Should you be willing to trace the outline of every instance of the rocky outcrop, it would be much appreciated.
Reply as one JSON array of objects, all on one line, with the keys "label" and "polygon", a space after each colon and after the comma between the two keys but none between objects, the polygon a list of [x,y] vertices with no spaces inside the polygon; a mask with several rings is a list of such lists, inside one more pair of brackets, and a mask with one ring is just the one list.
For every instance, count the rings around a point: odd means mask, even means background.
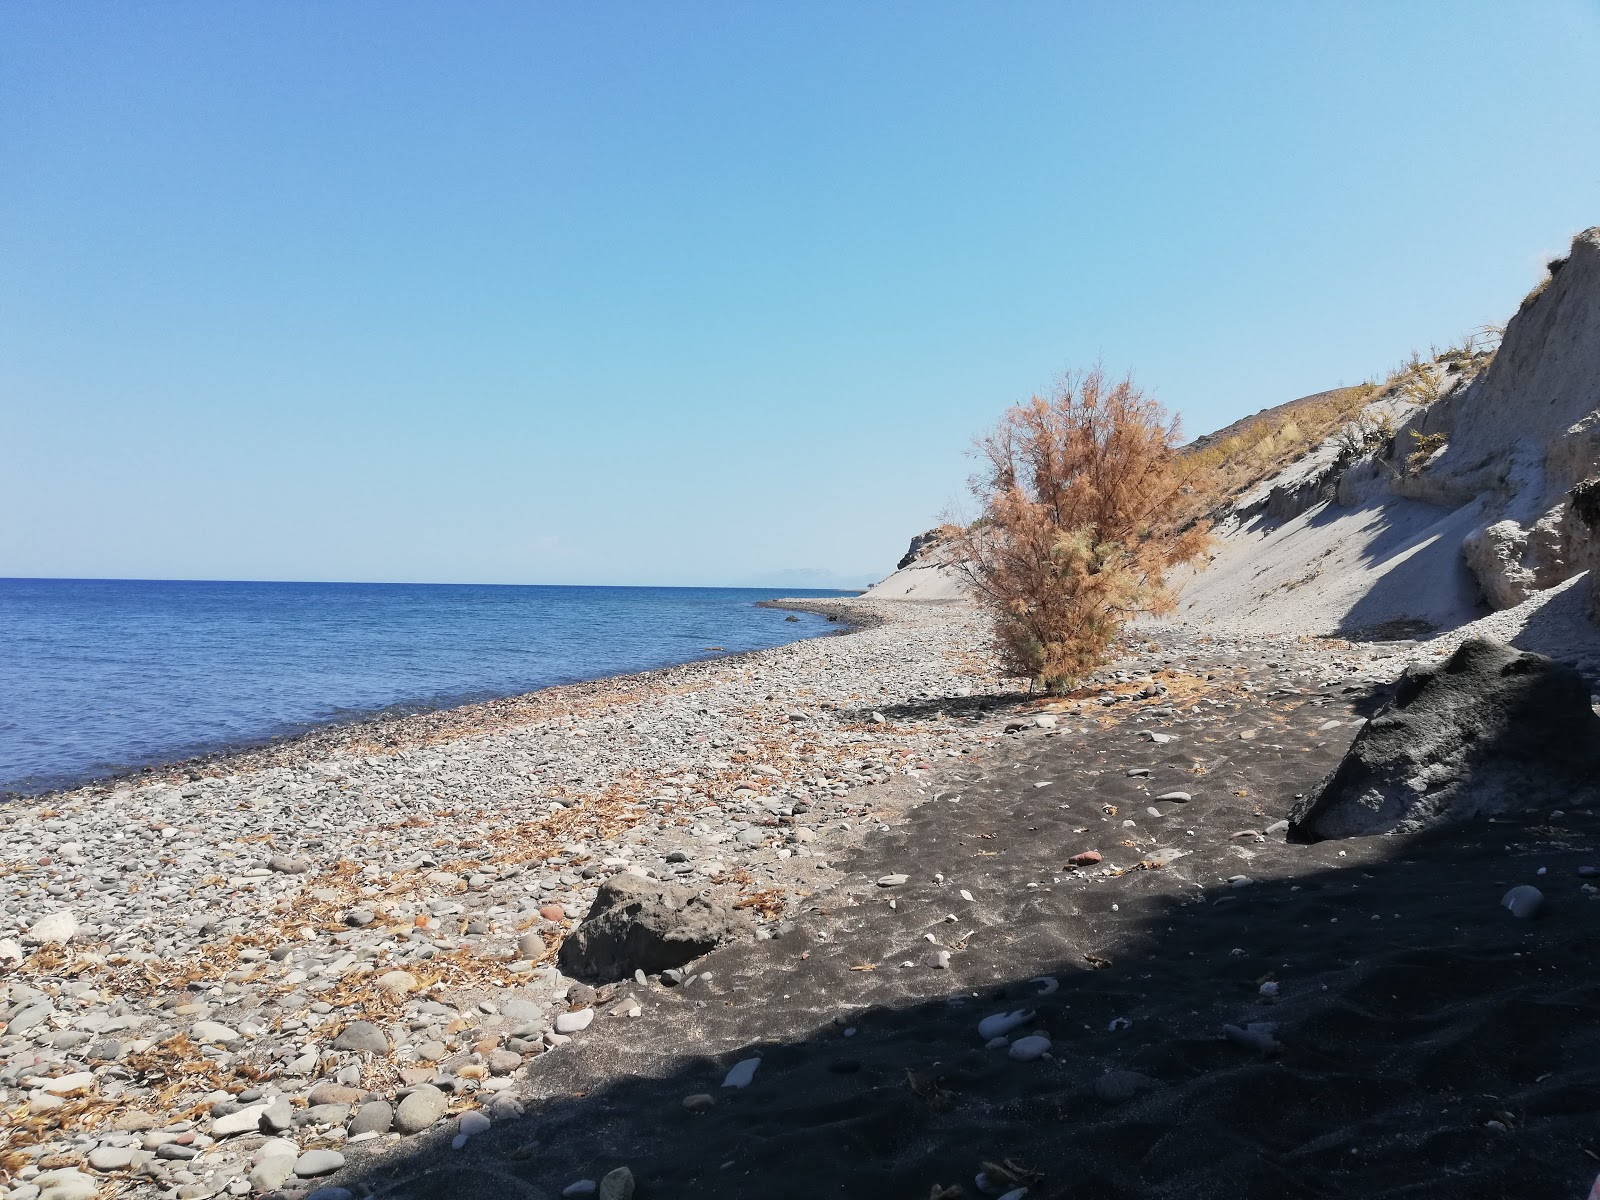
[{"label": "rocky outcrop", "polygon": [[944,601],[964,599],[968,596],[968,583],[957,559],[958,539],[962,532],[959,526],[945,524],[913,537],[907,552],[898,563],[896,570],[865,591],[864,599],[912,599],[924,601]]},{"label": "rocky outcrop", "polygon": [[577,978],[599,983],[625,979],[638,970],[651,974],[678,967],[753,929],[751,917],[726,902],[682,886],[658,882],[633,873],[621,873],[602,884],[588,914],[562,944],[558,955],[562,970]]},{"label": "rocky outcrop", "polygon": [[1600,719],[1590,707],[1588,684],[1576,670],[1551,659],[1483,639],[1468,640],[1437,670],[1409,670],[1400,678],[1393,704],[1367,722],[1339,766],[1290,813],[1290,837],[1306,841],[1420,830],[1434,824],[1542,808],[1579,806],[1600,799]]},{"label": "rocky outcrop", "polygon": [[1491,607],[1504,610],[1519,605],[1535,592],[1554,586],[1570,576],[1568,556],[1563,552],[1565,506],[1558,506],[1527,527],[1509,518],[1480,526],[1463,539],[1462,553]]},{"label": "rocky outcrop", "polygon": [[1600,227],[1578,235],[1567,258],[1551,264],[1551,277],[1529,297],[1508,324],[1500,348],[1484,374],[1447,402],[1435,405],[1400,432],[1445,438],[1445,444],[1419,471],[1405,473],[1395,485],[1398,493],[1437,503],[1460,504],[1482,493],[1494,497],[1492,517],[1470,535],[1462,549],[1491,606],[1508,608],[1584,569],[1567,552],[1575,538],[1565,528],[1568,492],[1600,468]]},{"label": "rocky outcrop", "polygon": [[961,532],[953,525],[944,524],[919,534],[912,538],[907,552],[897,564],[896,570],[904,570],[919,562],[939,547],[949,542]]}]

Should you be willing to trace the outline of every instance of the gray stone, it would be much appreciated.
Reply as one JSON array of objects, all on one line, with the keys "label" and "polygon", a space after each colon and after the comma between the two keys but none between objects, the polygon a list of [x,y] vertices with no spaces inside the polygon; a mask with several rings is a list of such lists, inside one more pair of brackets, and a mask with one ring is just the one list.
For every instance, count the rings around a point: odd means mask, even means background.
[{"label": "gray stone", "polygon": [[751,929],[753,923],[747,914],[724,901],[679,885],[661,883],[624,872],[602,883],[587,916],[563,942],[558,956],[562,970],[573,976],[607,982],[630,977],[636,969],[652,974],[684,964]]},{"label": "gray stone", "polygon": [[270,1106],[264,1103],[249,1106],[216,1118],[212,1123],[211,1136],[221,1138],[259,1130],[262,1117]]},{"label": "gray stone", "polygon": [[274,1191],[281,1187],[295,1169],[296,1156],[291,1154],[276,1154],[262,1159],[249,1173],[249,1182],[255,1191]]},{"label": "gray stone", "polygon": [[11,1034],[19,1034],[34,1029],[47,1021],[53,1012],[53,1007],[49,1000],[40,1000],[25,1007],[8,1023],[7,1032]]},{"label": "gray stone", "polygon": [[592,1023],[594,1016],[594,1010],[590,1007],[573,1012],[560,1013],[556,1018],[554,1027],[557,1033],[564,1034],[569,1034],[580,1032],[585,1029]]},{"label": "gray stone", "polygon": [[631,1200],[635,1189],[635,1182],[630,1169],[624,1166],[615,1169],[604,1176],[600,1182],[597,1195],[598,1200]]},{"label": "gray stone", "polygon": [[1013,1059],[1026,1062],[1039,1058],[1051,1049],[1051,1041],[1049,1037],[1042,1035],[1031,1035],[1018,1039],[1010,1044],[1008,1055]]},{"label": "gray stone", "polygon": [[386,1101],[373,1101],[360,1105],[348,1127],[349,1134],[353,1136],[365,1133],[383,1134],[389,1132],[394,1118],[394,1108]]},{"label": "gray stone", "polygon": [[444,1115],[447,1105],[447,1099],[444,1093],[434,1086],[425,1084],[418,1087],[403,1098],[395,1110],[393,1120],[394,1127],[401,1133],[409,1134],[416,1133],[431,1126]]},{"label": "gray stone", "polygon": [[87,1157],[88,1166],[100,1171],[111,1171],[124,1169],[131,1165],[135,1151],[132,1146],[109,1146],[103,1145],[95,1148]]},{"label": "gray stone", "polygon": [[374,1023],[367,1021],[355,1021],[345,1027],[333,1043],[335,1049],[358,1052],[385,1053],[389,1047],[388,1039]]},{"label": "gray stone", "polygon": [[509,1074],[521,1066],[523,1060],[521,1054],[505,1049],[497,1049],[485,1055],[485,1062],[492,1074]]},{"label": "gray stone", "polygon": [[537,959],[545,953],[546,945],[542,936],[537,930],[532,930],[522,933],[517,940],[517,951],[520,958],[527,959]]},{"label": "gray stone", "polygon": [[188,1034],[194,1042],[223,1044],[239,1040],[240,1034],[230,1027],[211,1020],[195,1021]]},{"label": "gray stone", "polygon": [[313,1149],[301,1154],[294,1164],[294,1173],[304,1179],[332,1173],[342,1167],[345,1161],[343,1154],[336,1151],[323,1149]]},{"label": "gray stone", "polygon": [[1579,671],[1548,658],[1484,639],[1467,640],[1438,670],[1409,669],[1399,680],[1394,701],[1365,724],[1339,766],[1290,812],[1290,837],[1303,841],[1394,832],[1411,833],[1435,824],[1578,803],[1600,798],[1600,719],[1590,707],[1588,686]]},{"label": "gray stone", "polygon": [[262,1128],[274,1132],[281,1132],[290,1128],[294,1119],[294,1110],[287,1096],[280,1096],[273,1099],[263,1111],[261,1121]]},{"label": "gray stone", "polygon": [[307,1103],[311,1106],[336,1103],[355,1104],[363,1098],[365,1093],[358,1088],[327,1081],[314,1085],[307,1094]]},{"label": "gray stone", "polygon": [[1520,885],[1509,890],[1503,897],[1500,903],[1519,919],[1530,919],[1539,913],[1543,907],[1545,900],[1543,893],[1537,888],[1530,885]]},{"label": "gray stone", "polygon": [[36,1176],[31,1182],[39,1189],[38,1200],[93,1200],[99,1189],[95,1179],[70,1168],[44,1172]]},{"label": "gray stone", "polygon": [[514,998],[503,1003],[501,1007],[501,1015],[512,1021],[529,1022],[542,1020],[545,1012],[541,1006],[530,1001],[518,998]]},{"label": "gray stone", "polygon": [[350,1106],[346,1104],[337,1103],[312,1106],[305,1111],[309,1123],[321,1125],[342,1125],[348,1118],[350,1114]]}]

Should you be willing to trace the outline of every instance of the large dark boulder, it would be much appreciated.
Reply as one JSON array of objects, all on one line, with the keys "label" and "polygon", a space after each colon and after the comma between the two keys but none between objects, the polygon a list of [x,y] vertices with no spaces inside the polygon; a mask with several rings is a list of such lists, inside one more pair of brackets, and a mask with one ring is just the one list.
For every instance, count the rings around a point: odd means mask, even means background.
[{"label": "large dark boulder", "polygon": [[650,974],[681,966],[751,929],[753,922],[748,914],[719,899],[683,886],[657,882],[631,873],[620,873],[602,884],[588,914],[562,944],[558,956],[562,970],[573,977],[601,983],[628,978],[638,969]]},{"label": "large dark boulder", "polygon": [[1464,642],[1442,667],[1430,670],[1408,669],[1399,680],[1395,700],[1366,723],[1339,766],[1290,812],[1290,838],[1307,841],[1395,832],[1409,833],[1437,823],[1553,807],[1574,807],[1600,799],[1600,720],[1590,706],[1590,690],[1583,676],[1567,665],[1493,641],[1476,639]]}]

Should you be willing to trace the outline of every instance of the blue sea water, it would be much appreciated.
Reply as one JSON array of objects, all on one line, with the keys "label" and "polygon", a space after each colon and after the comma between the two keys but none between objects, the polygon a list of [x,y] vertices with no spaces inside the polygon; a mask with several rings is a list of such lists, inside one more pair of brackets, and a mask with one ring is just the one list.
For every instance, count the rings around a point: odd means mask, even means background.
[{"label": "blue sea water", "polygon": [[0,579],[0,793],[29,793],[385,711],[431,709],[789,642],[838,628],[820,616],[757,607],[757,602],[784,595],[833,596],[839,592],[702,588],[429,585]]}]

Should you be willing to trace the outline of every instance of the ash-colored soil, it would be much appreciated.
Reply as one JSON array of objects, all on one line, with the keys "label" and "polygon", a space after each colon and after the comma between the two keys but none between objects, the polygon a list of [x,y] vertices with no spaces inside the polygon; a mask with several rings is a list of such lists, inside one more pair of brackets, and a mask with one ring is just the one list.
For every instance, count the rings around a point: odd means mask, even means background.
[{"label": "ash-colored soil", "polygon": [[[1172,637],[1129,663],[1126,681],[1058,711],[1055,729],[1031,728],[963,763],[862,794],[887,827],[849,856],[839,881],[805,898],[780,938],[723,948],[697,963],[689,983],[623,988],[639,1016],[611,1015],[527,1070],[527,1111],[452,1152],[444,1137],[375,1160],[348,1180],[401,1196],[550,1196],[626,1165],[642,1196],[903,1197],[982,1195],[974,1178],[987,1169],[993,1194],[1026,1185],[1028,1197],[1513,1197],[1581,1195],[1595,1172],[1600,996],[1593,979],[1595,896],[1576,869],[1600,860],[1600,831],[1590,813],[1574,810],[1415,838],[1286,845],[1279,826],[1291,803],[1337,762],[1363,716],[1381,703],[1397,657],[1389,647]],[[984,1017],[1020,1009],[1034,1013],[1007,1040],[1046,1034],[1049,1053],[1025,1062],[978,1034]],[[1548,897],[1540,918],[1521,922],[1497,904],[1507,888],[1532,882]],[[1223,1027],[1271,1022],[1272,1054],[1227,1039]],[[748,1088],[721,1086],[734,1063],[760,1058]],[[1097,865],[1068,865],[1086,850],[1103,856]],[[1168,693],[1135,700],[1154,681]]]}]

